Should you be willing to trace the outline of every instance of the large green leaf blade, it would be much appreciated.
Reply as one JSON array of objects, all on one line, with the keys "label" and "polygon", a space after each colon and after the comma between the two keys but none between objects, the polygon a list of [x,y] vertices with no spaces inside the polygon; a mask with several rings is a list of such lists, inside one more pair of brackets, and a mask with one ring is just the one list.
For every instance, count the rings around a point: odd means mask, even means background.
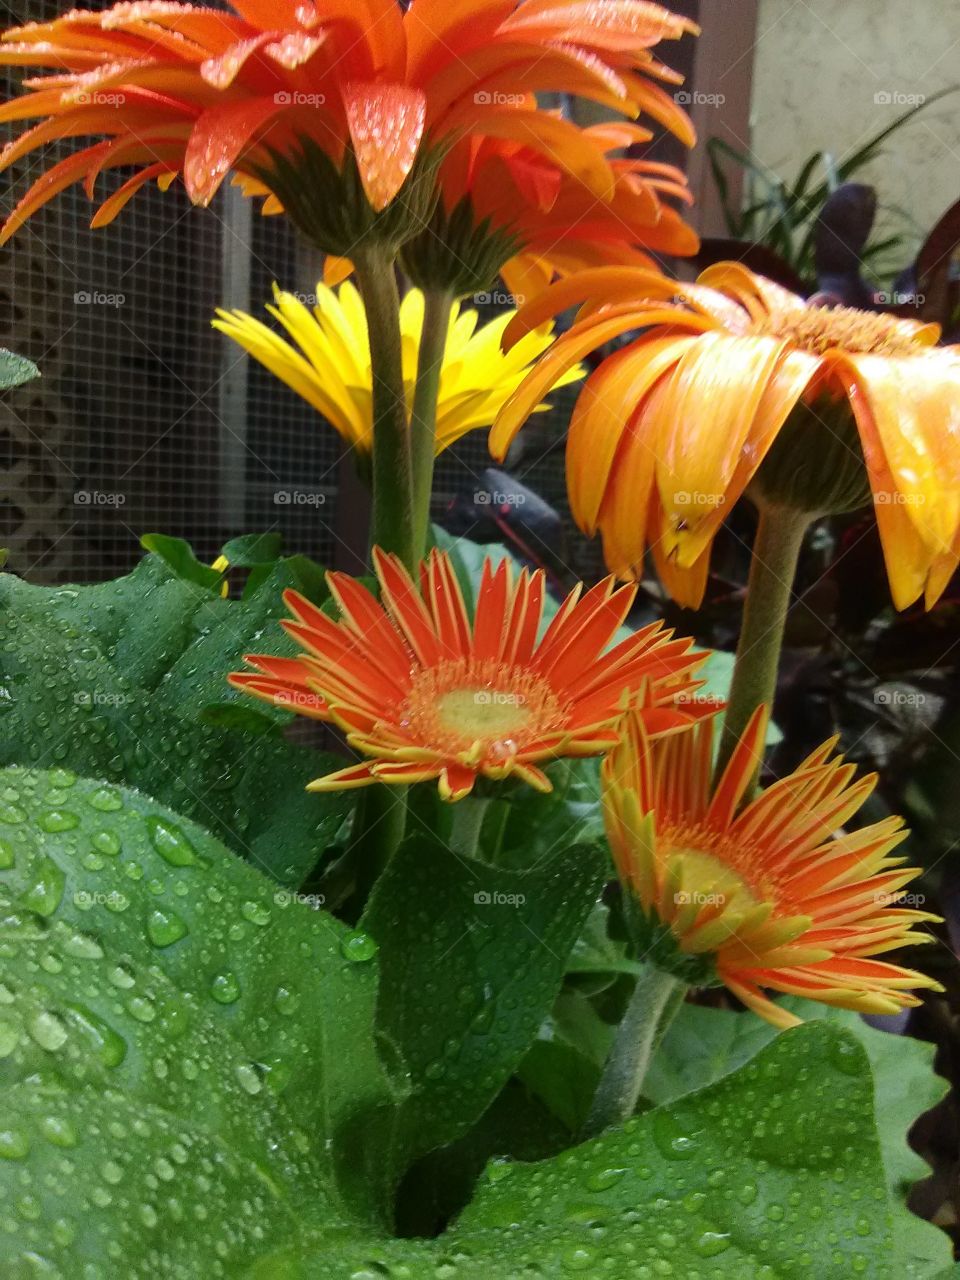
[{"label": "large green leaf blade", "polygon": [[[867,1054],[873,1076],[880,1148],[891,1205],[900,1275],[930,1277],[950,1259],[951,1239],[942,1231],[912,1214],[905,1203],[910,1186],[930,1173],[927,1163],[908,1145],[907,1134],[918,1116],[938,1104],[948,1084],[933,1072],[934,1046],[921,1041],[876,1030],[854,1013],[787,996],[783,1004],[803,1019],[840,1026],[857,1039]],[[775,1028],[754,1016],[684,1004],[651,1065],[644,1090],[649,1102],[666,1105],[706,1081],[718,1080],[748,1063],[779,1034]]]},{"label": "large green leaf blade", "polygon": [[274,885],[201,828],[142,795],[64,773],[9,769],[0,774],[0,886],[18,910],[87,934],[124,965],[158,969],[190,1005],[200,1005],[244,1051],[249,1066],[240,1083],[266,1085],[291,1109],[325,1154],[324,1162],[346,1198],[370,1214],[383,1202],[379,1155],[369,1147],[393,1111],[394,1094],[379,1062],[373,1031],[376,994],[375,947],[358,948],[347,927]]},{"label": "large green leaf blade", "polygon": [[462,1135],[496,1096],[524,1055],[556,997],[569,954],[596,899],[606,868],[596,847],[583,845],[561,848],[526,870],[506,869],[459,856],[429,838],[414,837],[402,846],[378,882],[362,925],[379,943],[381,973],[377,1023],[386,1040],[395,1046],[408,1073],[412,1093],[402,1107],[397,1142],[403,1164]]},{"label": "large green leaf blade", "polygon": [[871,1078],[863,1050],[849,1034],[824,1023],[812,1023],[781,1035],[744,1069],[668,1107],[659,1108],[553,1159],[530,1165],[493,1163],[474,1200],[455,1227],[433,1242],[399,1241],[330,1244],[314,1239],[254,1270],[256,1277],[296,1275],[308,1280],[347,1280],[358,1275],[424,1277],[446,1275],[462,1280],[524,1280],[527,1276],[708,1277],[712,1280],[844,1280],[857,1274],[883,1280],[893,1276],[889,1218],[872,1115]]},{"label": "large green leaf blade", "polygon": [[[124,579],[93,586],[52,589],[28,585],[9,575],[0,575],[0,672],[1,764],[63,765],[80,773],[137,786],[196,819],[285,884],[297,885],[341,831],[352,806],[348,795],[318,796],[305,793],[306,783],[342,763],[334,757],[289,744],[271,734],[257,736],[201,722],[188,711],[208,698],[220,662],[225,703],[230,701],[225,679],[238,650],[253,643],[267,627],[263,615],[177,576],[158,558],[150,557]],[[208,641],[215,622],[223,643]],[[273,608],[283,609],[278,595]]]}]

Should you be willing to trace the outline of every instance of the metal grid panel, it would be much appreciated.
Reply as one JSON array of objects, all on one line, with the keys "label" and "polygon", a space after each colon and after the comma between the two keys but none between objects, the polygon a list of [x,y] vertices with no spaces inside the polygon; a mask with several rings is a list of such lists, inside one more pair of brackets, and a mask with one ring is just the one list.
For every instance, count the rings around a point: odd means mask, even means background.
[{"label": "metal grid panel", "polygon": [[[217,305],[239,305],[260,316],[273,281],[302,294],[312,293],[321,263],[298,244],[284,218],[262,218],[233,191],[221,193],[210,210],[193,210],[179,183],[167,193],[144,188],[109,229],[90,231],[91,205],[78,187],[51,201],[0,253],[0,343],[35,360],[44,374],[40,381],[5,395],[0,406],[0,544],[11,548],[10,568],[35,581],[100,580],[129,570],[139,554],[139,535],[155,529],[191,540],[200,556],[211,558],[226,538],[243,531],[278,529],[289,549],[353,567],[362,548],[363,504],[339,438],[311,409],[208,325]],[[562,391],[553,397],[557,410],[540,418],[517,476],[566,513],[561,440],[572,396]],[[454,491],[471,492],[477,474],[490,463],[484,433],[475,433],[442,458],[434,511],[440,517]],[[7,211],[40,172],[79,144],[69,142],[30,156],[12,169],[2,202]],[[599,557],[571,529],[565,561],[590,578]],[[27,0],[16,21],[43,20],[63,9],[59,2]],[[0,78],[4,97],[19,93],[19,69]],[[127,176],[113,173],[97,186],[101,200]]]}]

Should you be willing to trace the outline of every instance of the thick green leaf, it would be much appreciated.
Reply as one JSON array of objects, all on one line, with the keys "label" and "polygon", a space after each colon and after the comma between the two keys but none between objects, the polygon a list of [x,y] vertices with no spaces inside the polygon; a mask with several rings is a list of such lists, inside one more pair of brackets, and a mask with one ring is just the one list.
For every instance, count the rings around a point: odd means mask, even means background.
[{"label": "thick green leaf", "polygon": [[[282,611],[282,602],[265,587],[252,602],[227,602],[211,590],[177,576],[160,558],[150,556],[125,578],[88,587],[37,588],[8,575],[0,576],[0,678],[3,732],[0,736],[0,764],[61,765],[85,774],[137,786],[203,823],[284,883],[297,885],[339,834],[352,805],[348,794],[323,797],[305,793],[306,783],[341,764],[337,758],[290,745],[275,736],[236,731],[230,722],[210,726],[196,718],[242,650],[257,645],[269,649],[267,630],[283,644],[283,633],[268,620],[269,610]],[[224,708],[241,717],[239,724],[267,724],[263,717],[250,721],[242,703],[234,703],[223,679]]]},{"label": "thick green leaf", "polygon": [[[865,1054],[850,1034],[821,1021],[778,1036],[742,1071],[550,1160],[531,1165],[495,1162],[457,1226],[436,1240],[390,1240],[364,1221],[382,1177],[383,1123],[394,1099],[372,1050],[376,945],[284,896],[202,830],[139,795],[64,775],[9,769],[0,781],[2,829],[0,891],[13,904],[0,909],[0,1054],[4,1087],[0,1108],[0,1271],[16,1280],[43,1273],[180,1280],[212,1275],[333,1280],[372,1276],[516,1279],[525,1274],[655,1274],[802,1277],[890,1276],[888,1218]],[[421,848],[395,865],[396,929],[421,931],[434,968],[405,971],[429,1039],[434,1025],[455,1035],[464,1018],[444,997],[447,973],[463,963],[436,950],[440,916],[455,919],[464,888]],[[473,1022],[469,1053],[451,1060],[494,1072],[501,1058],[476,1042],[510,1040],[525,978],[511,971],[493,1021]],[[514,949],[499,959],[499,925],[489,917],[486,948],[468,931],[471,976],[529,962]],[[437,1105],[450,1087],[414,1067],[414,1082],[434,1086]],[[576,868],[559,862],[550,871],[569,888]],[[554,886],[543,883],[541,912],[553,918],[547,903]],[[386,975],[396,965],[387,945],[380,951]]]},{"label": "thick green leaf", "polygon": [[[162,1060],[185,1089],[182,1106],[189,1104],[187,1060],[196,1066],[216,1048],[218,1035],[232,1038],[243,1057],[237,1083],[251,1094],[267,1093],[281,1098],[316,1144],[322,1163],[345,1197],[361,1203],[377,1199],[379,1156],[363,1147],[392,1107],[392,1095],[374,1049],[373,1028],[376,983],[373,942],[359,947],[355,936],[325,912],[312,910],[239,859],[205,831],[137,793],[86,780],[60,770],[49,773],[11,769],[0,774],[0,886],[27,922],[4,927],[7,934],[26,930],[26,942],[42,946],[37,927],[57,923],[89,939],[90,950],[105,952],[114,969],[99,966],[96,983],[76,972],[62,980],[37,975],[42,989],[20,1006],[26,1026],[43,1014],[44,986],[49,990],[48,1017],[70,1027],[79,1018],[75,1039],[102,1037],[119,1052],[118,1038],[130,1045],[138,1021],[147,1027],[136,1046],[98,1076],[86,1067],[72,1069],[76,1081],[130,1092],[129,1073],[140,1080]],[[4,964],[4,978],[27,979],[31,952],[22,952],[17,965]],[[22,1079],[29,1079],[38,1055],[25,1055]],[[70,1010],[70,986],[88,1013]],[[154,1020],[162,1025],[166,1046],[152,1038]],[[224,1040],[223,1057],[229,1065],[231,1042]],[[41,1025],[40,1049],[51,1049]],[[52,1065],[55,1080],[66,1070]]]},{"label": "thick green leaf", "polygon": [[272,565],[281,557],[282,537],[279,533],[267,532],[268,533],[243,535],[229,540],[222,548],[222,554],[232,566],[251,568],[262,565]]},{"label": "thick green leaf", "polygon": [[586,1121],[603,1065],[611,1046],[613,1030],[597,1013],[589,1000],[578,992],[562,992],[550,1017],[542,1024],[536,1040],[518,1069],[518,1077],[564,1126],[570,1135],[579,1133]]},{"label": "thick green leaf", "polygon": [[712,1280],[846,1280],[855,1275],[892,1280],[889,1221],[872,1118],[870,1074],[862,1048],[847,1032],[816,1022],[779,1036],[747,1068],[673,1105],[639,1116],[625,1127],[536,1165],[494,1163],[472,1204],[453,1229],[433,1242],[396,1241],[332,1248],[320,1239],[297,1269],[296,1250],[255,1272],[256,1276],[293,1275],[309,1280],[347,1280],[358,1275],[424,1278],[439,1274],[462,1280],[523,1280],[526,1276],[708,1277]]},{"label": "thick green leaf", "polygon": [[402,846],[378,882],[362,925],[379,942],[381,977],[377,1022],[383,1036],[396,1048],[408,1072],[412,1092],[401,1110],[397,1136],[398,1160],[404,1164],[461,1136],[498,1094],[529,1047],[557,995],[569,953],[596,898],[605,870],[601,856],[593,846],[566,846],[527,870],[508,870],[459,856],[425,837],[413,837]]},{"label": "thick green leaf", "polygon": [[0,391],[6,390],[20,386],[40,376],[40,371],[33,362],[6,349],[0,347]]},{"label": "thick green leaf", "polygon": [[[798,1016],[841,1026],[861,1042],[870,1062],[874,1081],[881,1153],[893,1208],[896,1244],[905,1261],[900,1273],[928,1277],[949,1260],[951,1243],[945,1233],[916,1217],[905,1206],[906,1195],[913,1183],[929,1175],[929,1166],[907,1143],[908,1132],[919,1115],[935,1106],[947,1090],[947,1083],[933,1072],[934,1046],[910,1037],[894,1035],[871,1027],[856,1014],[790,997],[782,1002]],[[715,1080],[744,1065],[777,1036],[776,1029],[755,1016],[685,1004],[668,1032],[649,1070],[644,1092],[651,1102],[662,1105],[672,1101],[707,1081]],[[907,1258],[912,1259],[910,1271],[906,1266]]]},{"label": "thick green leaf", "polygon": [[141,539],[141,544],[147,552],[152,552],[160,558],[183,580],[211,590],[219,586],[223,576],[223,571],[206,564],[197,559],[191,546],[186,540],[158,533],[144,535]]}]

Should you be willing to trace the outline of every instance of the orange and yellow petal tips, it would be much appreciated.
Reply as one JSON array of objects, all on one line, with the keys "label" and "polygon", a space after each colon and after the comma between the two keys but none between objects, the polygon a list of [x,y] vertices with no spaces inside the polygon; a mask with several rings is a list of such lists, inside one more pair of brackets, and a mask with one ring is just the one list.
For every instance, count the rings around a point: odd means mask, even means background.
[{"label": "orange and yellow petal tips", "polygon": [[[370,211],[385,211],[424,160],[465,135],[512,140],[576,177],[602,199],[613,192],[616,174],[602,151],[586,144],[578,127],[536,107],[536,93],[575,94],[627,116],[649,115],[689,143],[693,135],[688,117],[663,86],[678,79],[653,56],[656,44],[698,30],[693,23],[648,0],[553,1],[417,0],[404,9],[396,0],[236,0],[228,9],[142,0],[95,11],[76,9],[56,19],[8,29],[0,42],[0,64],[46,69],[50,74],[26,80],[27,94],[0,106],[0,122],[37,121],[4,151],[3,168],[35,150],[68,138],[86,139],[79,150],[49,167],[31,186],[0,234],[4,240],[49,200],[74,183],[83,183],[89,196],[102,171],[123,165],[135,169],[132,178],[99,208],[94,225],[109,223],[146,182],[182,179],[192,201],[207,206],[232,172],[246,189],[275,197],[270,210],[324,198],[316,175],[335,176],[349,155]],[[430,208],[434,182],[429,174],[425,210]],[[297,184],[307,170],[306,197]]]},{"label": "orange and yellow petal tips", "polygon": [[849,468],[866,498],[872,493],[894,603],[901,610],[923,596],[928,608],[940,597],[960,561],[960,346],[937,346],[939,327],[883,314],[815,305],[735,263],[720,263],[703,272],[695,284],[681,283],[640,267],[602,267],[580,272],[546,289],[520,310],[504,336],[507,345],[572,305],[580,305],[577,320],[545,354],[502,410],[489,441],[494,457],[503,458],[517,431],[557,378],[603,344],[639,331],[627,344],[604,359],[584,384],[571,423],[565,460],[571,509],[584,533],[602,533],[606,565],[621,579],[638,577],[650,548],[665,586],[680,603],[695,607],[702,599],[714,535],[751,482],[763,484],[765,463],[795,411],[803,410],[802,436],[786,461],[786,472],[817,471],[812,461],[830,450],[831,464],[807,482],[801,509],[815,513],[832,510],[834,470]]},{"label": "orange and yellow petal tips", "polygon": [[294,617],[282,624],[305,652],[289,660],[251,654],[246,660],[256,670],[230,676],[231,684],[274,704],[337,724],[364,760],[311,783],[311,790],[334,790],[379,782],[399,784],[436,779],[443,798],[456,801],[469,793],[478,778],[516,778],[546,792],[552,787],[541,765],[557,757],[601,755],[618,741],[617,725],[627,706],[634,705],[651,738],[672,733],[717,710],[714,700],[698,699],[696,673],[706,656],[656,622],[611,646],[634,600],[634,586],[616,588],[611,578],[586,591],[578,585],[544,628],[545,581],[543,571],[513,573],[509,563],[486,560],[471,621],[449,555],[434,550],[423,564],[417,584],[395,557],[374,551],[380,599],[348,575],[330,573],[327,580],[341,615],[337,622],[292,590],[284,598]]},{"label": "orange and yellow petal tips", "polygon": [[704,721],[677,735],[654,742],[636,713],[626,716],[621,744],[605,759],[602,770],[605,825],[619,876],[637,910],[637,923],[656,962],[696,984],[720,981],[747,1006],[778,1027],[793,1025],[797,1018],[767,996],[769,989],[864,1013],[888,1014],[919,1003],[917,988],[941,988],[922,973],[876,958],[900,947],[933,940],[921,926],[939,917],[901,904],[904,887],[918,872],[892,853],[907,834],[898,816],[846,833],[840,831],[873,791],[875,777],[854,778],[854,767],[833,754],[834,742],[825,743],[790,774],[742,805],[755,772],[765,736],[766,713],[758,708],[717,783],[712,784],[713,721]]}]

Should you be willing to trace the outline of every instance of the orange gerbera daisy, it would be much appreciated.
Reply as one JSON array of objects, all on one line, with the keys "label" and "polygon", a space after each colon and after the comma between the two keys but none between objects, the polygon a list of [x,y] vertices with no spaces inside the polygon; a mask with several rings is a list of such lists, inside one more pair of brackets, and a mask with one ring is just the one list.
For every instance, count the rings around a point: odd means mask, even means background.
[{"label": "orange gerbera daisy", "polygon": [[48,67],[55,74],[26,83],[33,92],[3,107],[0,120],[42,119],[7,150],[6,164],[58,138],[103,135],[105,139],[58,163],[36,182],[6,223],[4,239],[56,193],[83,178],[89,191],[104,168],[137,165],[136,175],[99,209],[94,225],[107,223],[145,181],[182,176],[192,200],[207,205],[231,169],[267,186],[294,213],[297,169],[308,149],[338,166],[351,151],[369,204],[378,211],[391,204],[427,143],[447,142],[474,129],[494,137],[515,138],[561,163],[602,196],[613,190],[613,172],[573,125],[544,112],[520,121],[516,106],[532,103],[535,92],[550,90],[578,94],[629,115],[644,111],[680,133],[689,131],[686,115],[656,80],[673,79],[650,53],[657,43],[696,29],[694,24],[644,0],[417,0],[404,11],[394,0],[236,0],[228,12],[158,0],[145,0],[95,12],[76,10],[52,22],[29,24],[5,33],[0,63]]},{"label": "orange gerbera daisy", "polygon": [[[601,345],[636,329],[643,333],[605,360],[585,384],[569,429],[567,475],[572,512],[585,532],[602,531],[607,566],[624,579],[640,574],[646,545],[651,545],[665,583],[679,601],[694,606],[702,600],[712,541],[725,516],[750,483],[794,408],[801,402],[832,421],[838,403],[852,411],[873,495],[894,603],[902,609],[924,594],[928,608],[939,598],[960,560],[960,347],[935,347],[940,327],[886,315],[814,305],[736,263],[721,263],[702,273],[696,284],[683,284],[642,269],[596,269],[562,281],[525,306],[505,334],[507,345],[573,303],[585,303],[575,324],[553,345],[504,408],[491,435],[491,451],[501,459],[525,419],[562,371]],[[811,467],[827,438],[823,434],[796,458],[796,470]]]},{"label": "orange gerbera daisy", "polygon": [[[629,156],[629,148],[650,141],[652,133],[641,126],[624,121],[582,128],[580,141],[608,161],[616,182],[608,200],[598,200],[595,194],[567,170],[518,140],[470,135],[451,148],[440,169],[441,202],[428,229],[405,249],[405,260],[414,277],[430,284],[429,270],[445,245],[454,261],[442,264],[450,278],[479,259],[481,284],[498,271],[518,301],[534,296],[555,277],[591,267],[613,264],[656,267],[652,253],[682,256],[697,252],[699,238],[665,199],[693,203],[684,173],[673,166]],[[517,122],[529,120],[531,133],[535,133],[539,112],[517,111]],[[488,260],[488,249],[500,254],[493,265]],[[692,130],[683,140],[693,144]]]},{"label": "orange gerbera daisy", "polygon": [[662,742],[652,743],[640,717],[628,714],[621,744],[603,761],[604,819],[620,878],[642,909],[650,954],[672,972],[714,977],[766,1020],[783,1027],[799,1021],[762,993],[767,988],[862,1012],[891,1013],[919,1003],[914,988],[942,989],[924,974],[871,958],[904,945],[933,940],[913,927],[939,917],[900,905],[903,887],[918,871],[890,853],[907,834],[896,816],[848,834],[833,835],[861,806],[875,785],[875,775],[853,781],[854,767],[831,755],[836,739],[823,745],[796,769],[737,812],[756,770],[766,727],[766,709],[758,708],[716,785],[712,788],[713,730],[709,721]]},{"label": "orange gerbera daisy", "polygon": [[246,659],[258,672],[230,675],[232,685],[288,709],[339,725],[355,748],[370,759],[315,781],[309,789],[325,791],[383,782],[401,784],[438,778],[442,798],[456,801],[469,793],[479,775],[500,779],[513,775],[546,792],[552,785],[537,763],[556,757],[600,755],[617,741],[616,725],[630,699],[638,701],[648,734],[658,735],[677,730],[718,708],[708,700],[697,701],[693,674],[706,657],[655,622],[604,652],[629,611],[635,588],[616,588],[610,578],[583,594],[575,588],[538,641],[544,598],[544,574],[523,570],[515,582],[509,564],[485,562],[472,626],[448,555],[434,551],[422,565],[420,591],[396,558],[374,549],[374,561],[381,588],[382,605],[357,581],[337,572],[327,577],[342,617],[337,623],[292,590],[284,597],[295,618],[282,624],[307,653],[291,660],[251,654]]}]

